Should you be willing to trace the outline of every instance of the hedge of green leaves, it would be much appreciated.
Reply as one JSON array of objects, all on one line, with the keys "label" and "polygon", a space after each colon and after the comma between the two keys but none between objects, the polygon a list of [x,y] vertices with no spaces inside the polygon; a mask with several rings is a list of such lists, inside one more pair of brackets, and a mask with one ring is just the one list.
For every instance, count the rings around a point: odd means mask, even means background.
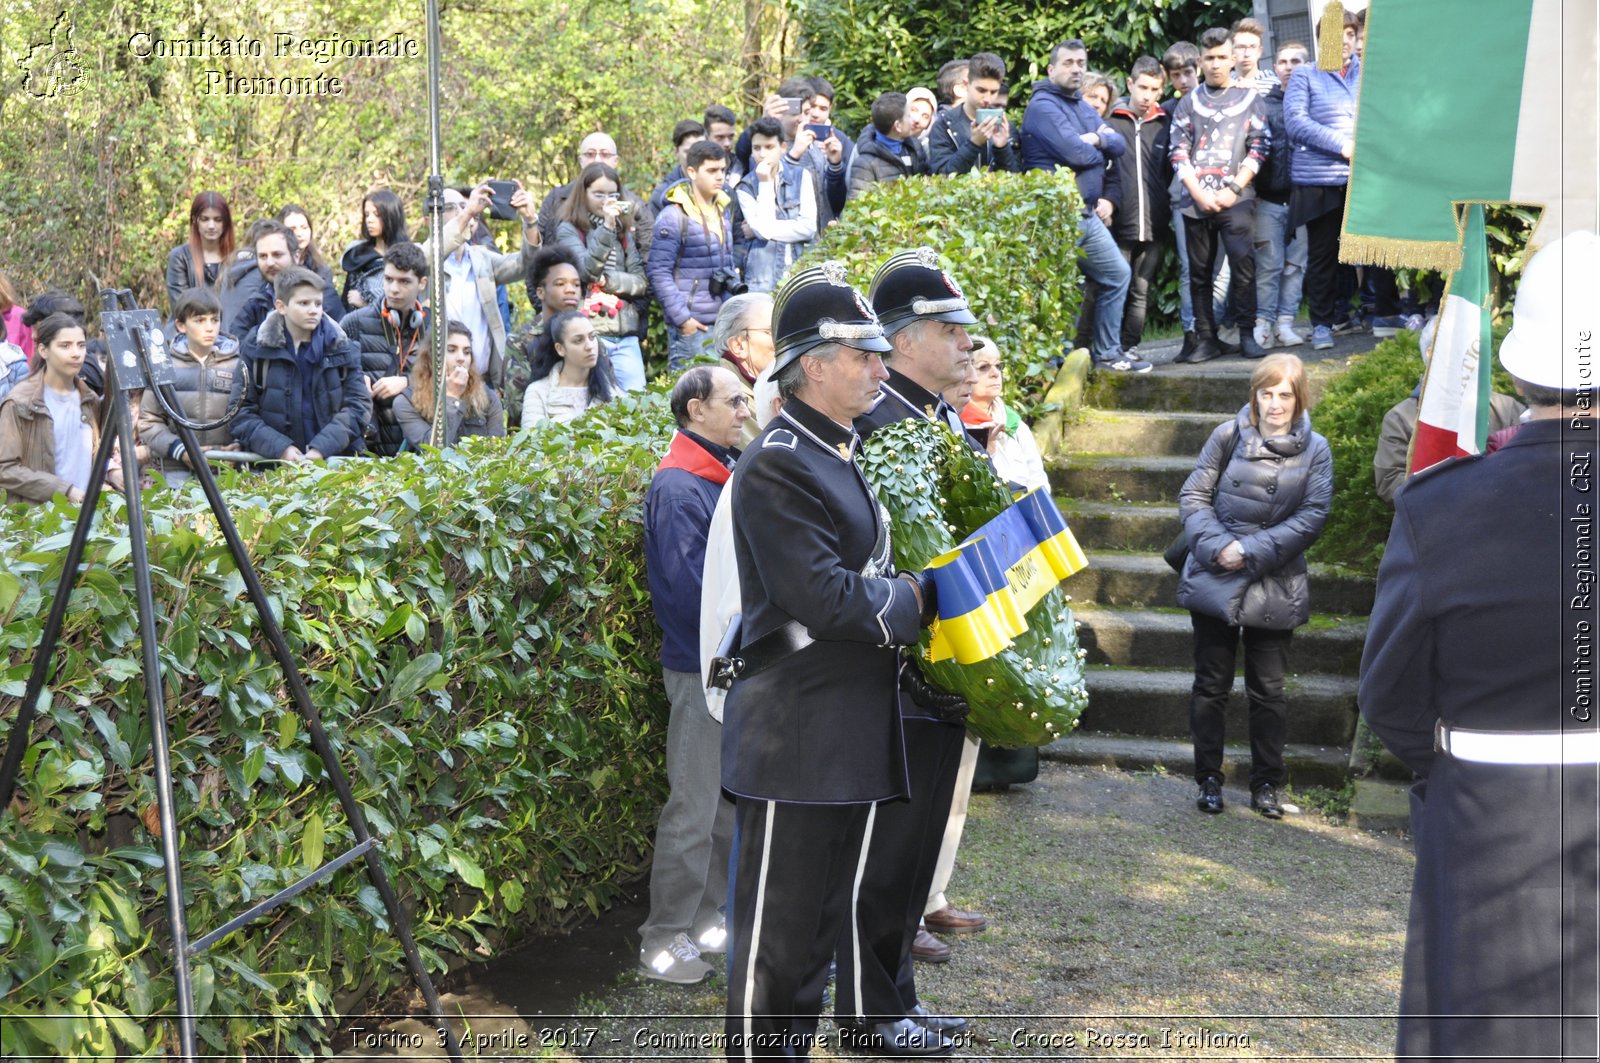
[{"label": "hedge of green leaves", "polygon": [[1071,338],[1082,297],[1075,247],[1082,202],[1071,174],[1036,171],[1025,174],[991,173],[911,178],[875,185],[853,201],[838,222],[828,228],[800,265],[805,266],[836,257],[848,263],[852,281],[865,293],[875,271],[892,253],[926,244],[937,249],[982,323],[972,329],[993,338],[1007,363],[1006,400],[1027,410],[1029,398],[1041,394],[1055,374],[1049,364]]},{"label": "hedge of green leaves", "polygon": [[[575,424],[508,441],[475,440],[448,454],[303,468],[229,482],[234,513],[383,852],[432,971],[516,936],[607,905],[641,864],[665,790],[661,753],[665,709],[643,567],[640,503],[671,424],[659,397],[609,406]],[[173,1044],[170,1024],[147,1017],[174,1009],[147,722],[120,500],[106,502],[67,622],[48,705],[36,721],[14,809],[0,823],[0,1049],[7,1058],[152,1052]],[[186,494],[150,492],[151,539],[191,935],[198,936],[348,847],[352,839],[208,511]],[[216,1052],[310,1056],[326,1050],[326,1025],[312,1017],[407,984],[404,958],[359,863],[207,952],[194,969],[204,1043]],[[1,722],[14,719],[71,528],[69,512],[46,507],[0,513]]]},{"label": "hedge of green leaves", "polygon": [[[1404,331],[1379,343],[1371,352],[1353,359],[1350,368],[1330,382],[1312,413],[1313,427],[1329,441],[1333,456],[1335,490],[1324,531],[1307,555],[1313,560],[1344,565],[1366,575],[1375,575],[1383,554],[1394,512],[1392,506],[1377,496],[1372,465],[1384,415],[1416,388],[1423,367],[1418,334]],[[1495,357],[1492,387],[1497,391],[1514,395],[1511,381]],[[1506,328],[1497,326],[1492,337],[1496,353]]]}]

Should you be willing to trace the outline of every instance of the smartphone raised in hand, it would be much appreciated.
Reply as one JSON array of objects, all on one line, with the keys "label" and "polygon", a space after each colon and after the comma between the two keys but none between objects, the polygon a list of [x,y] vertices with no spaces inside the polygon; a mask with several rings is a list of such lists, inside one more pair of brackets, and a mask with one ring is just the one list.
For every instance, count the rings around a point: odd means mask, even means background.
[{"label": "smartphone raised in hand", "polygon": [[833,127],[829,124],[806,123],[805,128],[813,133],[817,142],[820,143],[830,138],[834,133]]},{"label": "smartphone raised in hand", "polygon": [[1002,119],[1005,113],[1004,108],[977,108],[976,113],[976,120],[979,125],[992,119]]},{"label": "smartphone raised in hand", "polygon": [[517,212],[511,205],[511,199],[518,189],[515,181],[491,180],[486,183],[491,193],[489,212],[493,219],[505,221],[514,220],[517,216]]}]

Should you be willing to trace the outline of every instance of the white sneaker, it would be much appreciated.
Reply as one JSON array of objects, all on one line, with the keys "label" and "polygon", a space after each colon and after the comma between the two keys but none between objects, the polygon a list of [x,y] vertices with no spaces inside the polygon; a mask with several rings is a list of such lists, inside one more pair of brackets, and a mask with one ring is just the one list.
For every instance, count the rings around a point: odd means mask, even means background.
[{"label": "white sneaker", "polygon": [[1294,322],[1292,318],[1280,318],[1277,323],[1276,331],[1278,344],[1282,346],[1296,346],[1306,343],[1306,337],[1295,330],[1293,326]]},{"label": "white sneaker", "polygon": [[720,955],[725,953],[727,936],[725,917],[720,915],[716,922],[701,933],[694,942],[697,949],[701,955]]},{"label": "white sneaker", "polygon": [[641,973],[650,978],[676,984],[691,985],[700,983],[713,973],[713,967],[700,958],[700,952],[685,933],[679,933],[663,948],[653,956],[647,956],[641,950]]},{"label": "white sneaker", "polygon": [[1257,319],[1253,331],[1254,342],[1260,347],[1267,348],[1274,346],[1273,337],[1273,326],[1271,321],[1267,319]]}]

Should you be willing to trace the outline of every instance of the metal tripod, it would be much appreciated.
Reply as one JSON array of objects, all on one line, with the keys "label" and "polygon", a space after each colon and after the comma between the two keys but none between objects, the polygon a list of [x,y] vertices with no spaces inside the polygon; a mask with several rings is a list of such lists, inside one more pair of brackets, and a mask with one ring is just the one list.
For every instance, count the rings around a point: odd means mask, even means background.
[{"label": "metal tripod", "polygon": [[[186,420],[174,392],[156,311],[135,309],[130,292],[102,288],[102,321],[111,350],[105,368],[107,406],[101,439],[57,589],[15,723],[8,734],[4,760],[0,764],[0,816],[8,809],[39,697],[52,676],[56,647],[116,441],[125,457],[124,489],[155,775],[168,916],[174,958],[181,1060],[197,1061],[195,1014],[190,961],[220,940],[360,858],[399,939],[416,984],[453,1060],[461,1060],[460,1048],[445,1022],[442,1006],[416,946],[409,919],[395,893],[364,816],[328,738],[283,633],[206,460],[196,433],[225,425],[236,410],[211,425]],[[128,392],[150,386],[193,461],[193,470],[229,548],[305,727],[334,787],[357,844],[297,882],[191,942],[188,936],[156,618]]]}]

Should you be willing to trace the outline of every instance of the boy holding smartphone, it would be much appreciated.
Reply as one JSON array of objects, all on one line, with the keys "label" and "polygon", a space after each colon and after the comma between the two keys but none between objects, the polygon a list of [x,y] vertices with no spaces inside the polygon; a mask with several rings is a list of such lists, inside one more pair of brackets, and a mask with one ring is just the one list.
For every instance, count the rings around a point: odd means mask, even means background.
[{"label": "boy holding smartphone", "polygon": [[931,171],[935,174],[965,173],[980,169],[1021,173],[1022,163],[1013,141],[1011,127],[999,103],[1005,84],[1005,65],[997,55],[979,52],[968,61],[968,90],[963,103],[944,109],[934,120],[927,139]]}]

